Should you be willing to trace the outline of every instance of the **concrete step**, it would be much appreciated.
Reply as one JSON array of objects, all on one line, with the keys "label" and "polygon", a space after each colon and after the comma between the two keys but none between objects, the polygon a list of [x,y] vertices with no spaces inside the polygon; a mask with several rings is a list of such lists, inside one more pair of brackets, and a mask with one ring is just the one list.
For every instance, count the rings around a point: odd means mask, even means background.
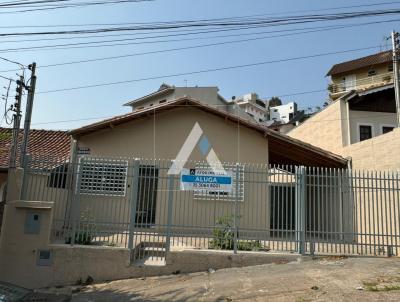
[{"label": "concrete step", "polygon": [[165,258],[163,257],[145,257],[147,258],[135,260],[134,265],[136,266],[165,266],[166,264]]},{"label": "concrete step", "polygon": [[144,247],[140,248],[138,255],[140,258],[149,256],[149,257],[153,256],[154,257],[164,257],[165,255],[165,248],[159,247]]},{"label": "concrete step", "polygon": [[143,248],[147,247],[164,248],[166,247],[166,243],[164,242],[157,242],[143,241],[145,242],[141,242],[140,245]]}]

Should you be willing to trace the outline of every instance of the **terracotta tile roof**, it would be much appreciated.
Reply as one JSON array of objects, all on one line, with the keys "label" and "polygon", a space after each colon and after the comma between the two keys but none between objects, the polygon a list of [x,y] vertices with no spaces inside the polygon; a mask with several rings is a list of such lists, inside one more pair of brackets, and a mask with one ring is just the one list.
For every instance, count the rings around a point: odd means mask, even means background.
[{"label": "terracotta tile roof", "polygon": [[[41,130],[31,129],[30,134],[28,148],[28,154],[37,155],[61,159],[65,159],[69,156],[70,146],[70,137],[67,131]],[[8,168],[9,156],[9,152],[11,147],[12,129],[0,127],[0,169]],[[20,148],[23,136],[23,130],[21,129],[18,137]],[[18,150],[18,156],[19,154],[19,148]]]},{"label": "terracotta tile roof", "polygon": [[362,68],[367,67],[378,64],[387,63],[392,62],[392,51],[385,51],[379,53],[360,58],[354,60],[348,61],[342,63],[336,64],[328,71],[327,76],[330,76]]}]

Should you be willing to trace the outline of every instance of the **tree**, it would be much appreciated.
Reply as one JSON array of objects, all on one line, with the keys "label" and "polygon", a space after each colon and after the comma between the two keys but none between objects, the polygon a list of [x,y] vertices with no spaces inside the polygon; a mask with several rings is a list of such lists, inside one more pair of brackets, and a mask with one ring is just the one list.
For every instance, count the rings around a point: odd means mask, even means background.
[{"label": "tree", "polygon": [[278,106],[282,105],[282,100],[278,97],[274,97],[276,96],[272,97],[269,101],[269,106],[272,107]]}]

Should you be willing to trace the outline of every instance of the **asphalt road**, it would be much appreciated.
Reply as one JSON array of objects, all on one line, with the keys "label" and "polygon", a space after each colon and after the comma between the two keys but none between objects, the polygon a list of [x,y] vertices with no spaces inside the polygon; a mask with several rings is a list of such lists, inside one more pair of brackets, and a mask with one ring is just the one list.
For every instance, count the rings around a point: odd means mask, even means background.
[{"label": "asphalt road", "polygon": [[400,258],[351,258],[331,257],[287,263],[263,265],[243,268],[234,268],[208,272],[124,280],[82,287],[79,292],[73,294],[72,302],[92,301],[105,301],[109,302],[132,301],[272,301],[294,301],[298,302],[319,301],[400,301]]}]

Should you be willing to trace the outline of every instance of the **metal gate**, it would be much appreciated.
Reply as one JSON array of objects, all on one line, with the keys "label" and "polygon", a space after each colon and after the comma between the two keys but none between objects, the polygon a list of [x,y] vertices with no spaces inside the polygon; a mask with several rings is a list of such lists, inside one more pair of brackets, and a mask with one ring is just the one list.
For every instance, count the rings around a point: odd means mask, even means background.
[{"label": "metal gate", "polygon": [[[57,243],[98,245],[130,248],[133,262],[163,262],[168,251],[194,248],[231,250],[236,253],[242,251],[279,251],[309,254],[398,255],[400,227],[400,194],[398,173],[357,171],[316,167],[276,166],[261,164],[223,164],[224,168],[232,175],[232,192],[223,192],[182,190],[179,175],[168,175],[171,160],[149,160],[130,158],[102,158],[90,156],[78,156],[67,161],[45,158],[28,158],[24,177],[22,198],[29,200],[47,200],[56,202],[53,213],[52,240]],[[207,169],[207,162],[187,162],[186,166],[193,169],[200,168]]]}]

